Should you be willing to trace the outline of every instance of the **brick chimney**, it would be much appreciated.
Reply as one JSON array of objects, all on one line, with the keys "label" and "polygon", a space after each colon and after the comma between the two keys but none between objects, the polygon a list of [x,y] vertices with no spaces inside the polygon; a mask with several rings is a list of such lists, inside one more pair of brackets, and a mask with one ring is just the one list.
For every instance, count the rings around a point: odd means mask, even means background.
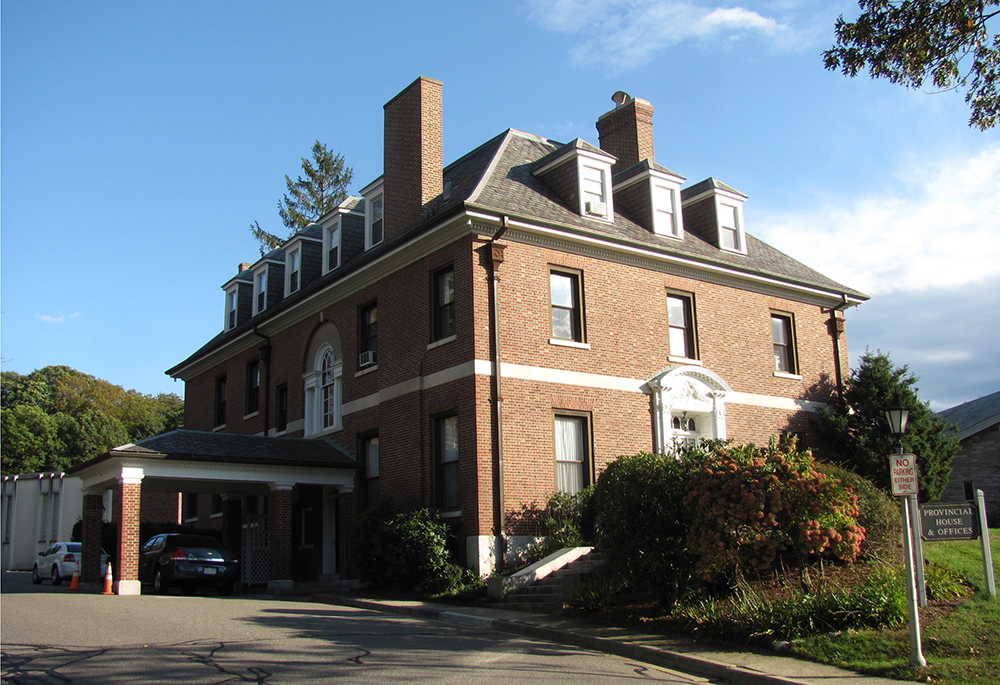
[{"label": "brick chimney", "polygon": [[408,227],[422,218],[424,207],[443,193],[442,92],[442,82],[424,77],[419,77],[384,106],[384,237],[389,241]]},{"label": "brick chimney", "polygon": [[612,174],[617,173],[643,160],[655,161],[652,119],[654,108],[647,100],[635,99],[623,93],[616,93],[623,97],[624,101],[598,119],[596,126],[599,134],[599,142],[601,149],[616,157],[617,161],[612,170]]}]

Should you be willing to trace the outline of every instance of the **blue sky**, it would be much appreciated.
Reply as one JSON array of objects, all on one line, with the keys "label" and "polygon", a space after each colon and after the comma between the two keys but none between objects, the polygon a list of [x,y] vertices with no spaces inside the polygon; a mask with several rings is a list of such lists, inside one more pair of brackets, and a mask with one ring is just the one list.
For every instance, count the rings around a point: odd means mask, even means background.
[{"label": "blue sky", "polygon": [[184,391],[163,373],[217,333],[223,324],[222,284],[260,253],[247,228],[252,221],[282,233],[275,205],[316,138],[343,154],[355,172],[354,193],[382,173],[382,105],[420,74],[443,81],[445,163],[510,127],[566,141],[578,137],[598,143],[594,124],[620,89],[655,106],[656,160],[694,183],[712,175],[750,196],[745,208],[748,231],[873,299],[848,313],[848,340],[853,360],[867,348],[882,350],[920,376],[920,396],[940,410],[1000,389],[1000,131],[972,131],[961,93],[931,94],[827,71],[821,65],[837,15],[858,16],[855,3],[794,0],[740,3],[652,0],[527,0],[479,2],[71,2],[9,0],[0,15],[0,259],[0,353],[3,369],[25,373],[49,364],[64,364],[143,393]]}]

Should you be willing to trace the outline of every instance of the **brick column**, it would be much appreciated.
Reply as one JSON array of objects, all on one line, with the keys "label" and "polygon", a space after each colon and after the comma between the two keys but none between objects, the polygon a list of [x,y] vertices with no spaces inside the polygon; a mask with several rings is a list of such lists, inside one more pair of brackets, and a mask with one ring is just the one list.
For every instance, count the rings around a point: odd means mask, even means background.
[{"label": "brick column", "polygon": [[292,484],[280,483],[270,483],[268,537],[270,561],[270,576],[267,589],[277,593],[293,590],[295,586],[292,571]]},{"label": "brick column", "polygon": [[141,485],[143,474],[142,468],[123,467],[116,489],[114,501],[114,522],[118,544],[118,557],[113,566],[115,581],[115,592],[119,595],[136,595],[141,594],[138,576],[138,562],[140,542],[139,531],[141,500]]},{"label": "brick column", "polygon": [[104,571],[100,563],[100,552],[102,545],[103,495],[99,492],[86,491],[83,496],[82,522],[82,557],[80,569],[80,582],[97,582],[102,579]]}]

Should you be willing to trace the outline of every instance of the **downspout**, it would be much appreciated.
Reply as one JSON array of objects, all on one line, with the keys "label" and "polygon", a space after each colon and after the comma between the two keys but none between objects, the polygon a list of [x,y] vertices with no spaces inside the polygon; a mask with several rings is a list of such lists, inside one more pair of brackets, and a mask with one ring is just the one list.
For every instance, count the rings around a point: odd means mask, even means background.
[{"label": "downspout", "polygon": [[272,350],[269,337],[259,333],[255,325],[253,333],[264,340],[265,344],[259,348],[261,364],[263,368],[265,381],[264,386],[263,416],[264,420],[264,436],[268,436],[270,428],[269,423],[270,374],[269,365]]},{"label": "downspout", "polygon": [[828,329],[833,341],[835,379],[837,395],[840,400],[843,401],[844,389],[843,372],[841,354],[840,336],[845,332],[845,319],[837,316],[837,312],[843,312],[849,305],[847,295],[843,293],[842,298],[842,303],[837,306],[830,309],[830,319],[828,323]]},{"label": "downspout", "polygon": [[491,347],[494,425],[496,430],[495,447],[495,465],[494,534],[497,546],[497,568],[503,570],[506,566],[506,544],[504,536],[504,518],[505,508],[504,485],[502,387],[500,367],[501,362],[499,312],[499,276],[497,272],[498,266],[503,263],[505,246],[495,243],[509,229],[509,218],[503,215],[501,227],[481,249],[482,263],[488,268],[489,296],[490,312],[489,316]]}]

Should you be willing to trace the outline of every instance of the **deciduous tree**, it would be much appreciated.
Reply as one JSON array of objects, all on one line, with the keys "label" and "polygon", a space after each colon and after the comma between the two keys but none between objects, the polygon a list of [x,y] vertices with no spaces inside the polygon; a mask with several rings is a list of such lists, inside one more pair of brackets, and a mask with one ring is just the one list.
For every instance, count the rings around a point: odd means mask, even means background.
[{"label": "deciduous tree", "polygon": [[845,75],[855,76],[866,67],[873,78],[885,78],[911,88],[922,88],[928,82],[936,89],[967,89],[965,98],[971,110],[970,125],[985,130],[996,126],[1000,117],[1000,40],[994,20],[1000,13],[997,0],[859,0],[862,15],[852,23],[838,17],[835,28],[837,43],[823,54],[827,69],[841,69]]}]

